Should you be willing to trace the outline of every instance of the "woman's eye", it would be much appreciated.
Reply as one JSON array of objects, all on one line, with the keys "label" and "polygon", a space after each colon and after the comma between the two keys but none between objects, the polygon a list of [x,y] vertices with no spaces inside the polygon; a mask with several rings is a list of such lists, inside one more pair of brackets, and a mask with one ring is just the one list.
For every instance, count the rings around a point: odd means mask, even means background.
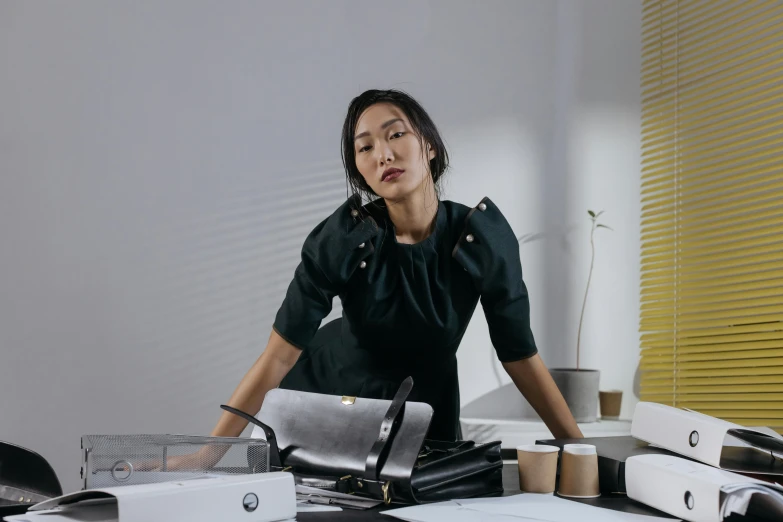
[{"label": "woman's eye", "polygon": [[359,150],[359,152],[365,152],[371,149],[371,146],[367,145],[368,146],[361,147]]},{"label": "woman's eye", "polygon": [[404,134],[405,133],[401,131],[401,132],[394,133],[391,137],[392,138],[398,138],[403,136]]}]

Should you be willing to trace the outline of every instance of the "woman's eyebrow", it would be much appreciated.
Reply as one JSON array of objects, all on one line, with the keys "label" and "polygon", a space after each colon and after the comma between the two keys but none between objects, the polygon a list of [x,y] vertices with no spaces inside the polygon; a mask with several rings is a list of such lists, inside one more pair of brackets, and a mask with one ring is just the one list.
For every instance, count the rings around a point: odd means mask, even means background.
[{"label": "woman's eyebrow", "polygon": [[[396,118],[389,120],[382,124],[380,128],[385,129],[391,125],[397,122],[403,120],[400,118]],[[366,131],[354,136],[354,140],[356,140],[369,135],[369,131]]]}]

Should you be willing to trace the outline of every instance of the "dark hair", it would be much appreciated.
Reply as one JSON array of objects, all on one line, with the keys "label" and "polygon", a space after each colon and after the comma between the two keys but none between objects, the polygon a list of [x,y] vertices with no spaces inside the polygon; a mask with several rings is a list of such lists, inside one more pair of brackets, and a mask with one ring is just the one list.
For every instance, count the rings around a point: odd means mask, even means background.
[{"label": "dark hair", "polygon": [[376,90],[372,89],[364,92],[353,99],[349,105],[342,132],[342,159],[346,174],[347,182],[354,194],[370,198],[378,195],[369,187],[356,166],[354,138],[358,119],[366,109],[378,103],[391,103],[403,111],[419,138],[423,152],[427,143],[435,149],[435,157],[429,161],[429,170],[437,193],[439,196],[438,181],[448,168],[449,159],[445,146],[436,126],[422,106],[412,97],[407,93],[397,90]]}]

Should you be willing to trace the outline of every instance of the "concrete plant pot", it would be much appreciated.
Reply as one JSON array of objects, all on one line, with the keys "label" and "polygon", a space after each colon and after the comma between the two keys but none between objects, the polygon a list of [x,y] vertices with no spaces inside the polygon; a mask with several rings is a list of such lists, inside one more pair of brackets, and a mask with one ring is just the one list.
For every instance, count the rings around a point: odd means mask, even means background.
[{"label": "concrete plant pot", "polygon": [[550,369],[550,374],[561,392],[573,416],[578,423],[585,423],[596,422],[598,415],[600,371],[587,369],[559,369]]}]

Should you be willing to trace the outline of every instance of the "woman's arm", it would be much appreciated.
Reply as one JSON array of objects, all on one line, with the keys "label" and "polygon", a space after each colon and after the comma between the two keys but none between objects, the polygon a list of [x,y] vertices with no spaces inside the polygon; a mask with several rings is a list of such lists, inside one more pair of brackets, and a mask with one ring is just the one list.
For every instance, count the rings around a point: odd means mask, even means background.
[{"label": "woman's arm", "polygon": [[[268,391],[277,387],[294,365],[301,354],[301,350],[283,339],[274,329],[271,334],[266,348],[240,382],[226,405],[228,405],[252,415],[256,415],[261,407],[265,396]],[[211,434],[213,436],[235,437],[239,436],[247,425],[247,421],[229,412],[224,411]]]},{"label": "woman's arm", "polygon": [[[260,409],[267,391],[277,387],[299,358],[301,350],[284,340],[277,332],[273,330],[265,350],[241,380],[227,404],[252,415],[256,415]],[[230,448],[230,445],[206,445],[194,453],[167,457],[166,464],[168,470],[198,470],[209,469],[215,466]],[[217,437],[239,437],[247,425],[247,421],[229,412],[224,411],[210,435]],[[157,461],[133,464],[140,469],[161,470],[162,463]]]},{"label": "woman's arm", "polygon": [[537,354],[529,358],[502,364],[517,387],[544,422],[555,438],[584,438],[561,393],[539,355]]}]

